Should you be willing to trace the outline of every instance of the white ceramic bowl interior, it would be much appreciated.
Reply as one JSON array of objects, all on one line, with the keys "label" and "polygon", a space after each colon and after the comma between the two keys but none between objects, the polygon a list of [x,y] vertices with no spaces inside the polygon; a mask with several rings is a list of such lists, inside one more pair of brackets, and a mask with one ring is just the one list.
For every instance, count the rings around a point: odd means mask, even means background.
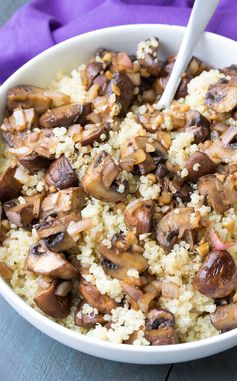
[{"label": "white ceramic bowl interior", "polygon": [[[115,50],[124,50],[130,53],[134,53],[138,42],[152,36],[157,36],[161,40],[159,53],[161,58],[177,53],[184,31],[183,27],[165,25],[144,24],[140,25],[119,26],[95,31],[69,39],[45,51],[27,63],[8,79],[0,88],[0,116],[5,108],[7,90],[15,85],[30,84],[44,86],[54,77],[57,71],[63,69],[68,71],[88,61],[92,56],[97,48],[103,47]],[[4,280],[0,279],[0,293],[12,307],[30,323],[43,332],[58,341],[80,351],[102,358],[124,362],[142,364],[160,364],[187,361],[211,355],[225,350],[237,344],[237,328],[219,336],[195,342],[166,346],[155,346],[143,347],[110,343],[90,338],[63,327],[42,315],[30,307],[19,297],[13,291]],[[221,68],[235,63],[237,55],[237,43],[229,39],[210,33],[205,33],[202,37],[195,52],[196,56],[208,64]]]}]

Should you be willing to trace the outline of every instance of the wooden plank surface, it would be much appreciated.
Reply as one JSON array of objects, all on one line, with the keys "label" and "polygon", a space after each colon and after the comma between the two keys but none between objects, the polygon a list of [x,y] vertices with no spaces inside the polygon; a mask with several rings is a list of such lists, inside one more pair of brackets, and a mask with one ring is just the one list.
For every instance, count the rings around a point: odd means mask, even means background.
[{"label": "wooden plank surface", "polygon": [[136,381],[153,380],[164,381],[169,369],[169,365],[159,366],[148,366],[124,364],[95,358],[73,350],[59,343],[48,337],[33,327],[21,317],[0,297],[0,381],[102,381],[107,380],[120,381]]},{"label": "wooden plank surface", "polygon": [[[0,296],[0,381],[105,381],[151,381],[200,381],[237,381],[237,347],[221,354],[204,359],[181,364],[177,364],[172,367],[167,365],[161,366],[146,366],[123,364],[99,359],[80,353],[54,341],[31,326],[12,309],[7,304]],[[0,0],[0,26],[6,21],[17,8],[27,2],[27,0]]]}]

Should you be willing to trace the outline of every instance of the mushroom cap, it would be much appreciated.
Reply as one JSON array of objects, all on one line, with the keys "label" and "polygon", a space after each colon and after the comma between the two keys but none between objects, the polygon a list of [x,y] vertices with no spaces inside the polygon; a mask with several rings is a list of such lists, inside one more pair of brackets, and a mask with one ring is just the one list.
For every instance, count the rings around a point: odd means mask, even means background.
[{"label": "mushroom cap", "polygon": [[42,128],[51,128],[63,126],[63,127],[67,127],[79,122],[84,110],[84,106],[80,104],[77,103],[71,104],[47,110],[40,118],[39,122]]},{"label": "mushroom cap", "polygon": [[208,297],[213,298],[222,298],[229,295],[237,286],[237,270],[235,262],[232,256],[226,251],[222,251],[214,250],[209,253],[195,277],[193,282],[194,286],[199,292]]},{"label": "mushroom cap", "polygon": [[22,187],[19,181],[14,177],[16,169],[16,166],[10,166],[0,177],[0,201],[6,201],[14,198],[20,195],[21,191],[21,187]]},{"label": "mushroom cap", "polygon": [[109,202],[119,202],[127,195],[128,191],[128,186],[126,182],[122,183],[124,189],[121,193],[116,189],[120,189],[118,185],[116,186],[115,182],[116,178],[119,173],[119,169],[112,159],[110,155],[106,152],[102,151],[92,162],[82,180],[82,185],[84,189],[89,195],[94,197],[102,201]]},{"label": "mushroom cap", "polygon": [[155,210],[155,202],[152,200],[139,200],[139,199],[129,203],[126,208],[124,218],[125,216],[125,221],[126,225],[132,228],[135,228],[137,234],[150,233],[152,228],[152,220]]},{"label": "mushroom cap", "polygon": [[194,209],[190,207],[186,207],[182,208],[177,208],[168,213],[163,217],[161,219],[158,223],[156,229],[156,234],[157,240],[160,246],[168,250],[172,249],[172,248],[175,243],[177,238],[180,239],[184,238],[187,233],[192,231],[197,228],[199,224],[200,217],[196,212],[194,215]]},{"label": "mushroom cap", "polygon": [[62,297],[55,294],[57,289],[60,284],[61,283],[57,281],[53,281],[49,287],[45,289],[39,289],[34,299],[37,306],[46,314],[56,319],[62,319],[66,317],[70,314],[71,304],[71,296],[70,292],[68,295]]},{"label": "mushroom cap", "polygon": [[92,307],[97,308],[98,311],[103,314],[107,314],[111,313],[111,310],[116,308],[118,305],[115,301],[108,296],[106,295],[102,295],[98,289],[97,288],[97,287],[87,282],[83,279],[81,279],[79,283],[79,290],[83,297],[86,302],[92,306]]},{"label": "mushroom cap", "polygon": [[40,274],[48,276],[53,279],[65,279],[65,280],[74,278],[77,276],[77,272],[75,268],[67,261],[62,253],[56,253],[51,251],[47,249],[43,243],[39,243],[31,247],[27,259],[27,266],[28,270],[33,272],[37,274]]},{"label": "mushroom cap", "polygon": [[40,217],[44,218],[52,214],[65,213],[74,212],[78,212],[85,206],[86,200],[86,196],[84,191],[82,187],[70,187],[48,195],[44,198],[41,204],[41,208]]},{"label": "mushroom cap", "polygon": [[237,328],[237,303],[233,303],[225,305],[222,306],[218,306],[214,312],[210,314],[212,324],[214,325],[216,329],[221,330],[228,330],[232,329]]},{"label": "mushroom cap", "polygon": [[197,151],[189,157],[185,165],[186,170],[187,168],[188,174],[184,179],[189,181],[193,181],[198,179],[198,178],[211,173],[215,172],[216,167],[215,163],[203,152]]},{"label": "mushroom cap", "polygon": [[237,75],[230,78],[232,79],[223,78],[208,87],[208,90],[205,96],[205,102],[208,107],[217,112],[220,113],[228,112],[235,108],[237,104]]},{"label": "mushroom cap", "polygon": [[77,186],[78,182],[78,178],[77,178],[76,174],[72,168],[70,163],[67,158],[63,155],[61,157],[54,161],[52,163],[48,169],[45,178],[46,181],[49,186],[54,185],[56,188],[61,189]]},{"label": "mushroom cap", "polygon": [[[99,246],[99,251],[102,256],[101,264],[105,272],[113,278],[115,278],[126,281],[132,282],[127,273],[131,269],[135,269],[139,274],[145,271],[148,265],[146,260],[140,252],[133,251],[132,249],[129,251],[120,251],[113,246],[109,248],[101,242]],[[134,279],[135,284],[137,279]]]},{"label": "mushroom cap", "polygon": [[237,200],[237,189],[235,185],[235,179],[230,176],[223,182],[216,175],[208,175],[201,177],[198,181],[198,189],[201,195],[202,195],[206,198],[209,205],[214,209],[216,213],[222,213],[227,210],[230,206],[235,204]]}]

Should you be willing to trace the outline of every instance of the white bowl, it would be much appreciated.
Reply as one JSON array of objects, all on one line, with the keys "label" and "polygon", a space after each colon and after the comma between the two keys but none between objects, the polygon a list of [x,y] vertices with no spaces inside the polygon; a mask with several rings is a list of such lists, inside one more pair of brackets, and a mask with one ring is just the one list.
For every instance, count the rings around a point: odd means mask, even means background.
[{"label": "white bowl", "polygon": [[[77,67],[81,64],[87,62],[97,48],[104,47],[116,50],[124,50],[134,54],[138,42],[152,36],[160,37],[161,44],[160,53],[163,58],[171,54],[175,54],[178,50],[184,31],[183,27],[163,25],[137,25],[121,26],[98,30],[72,38],[45,51],[27,63],[8,79],[0,88],[0,116],[5,106],[6,95],[9,88],[22,84],[32,84],[42,86],[46,85],[59,69],[69,70]],[[165,346],[155,346],[143,347],[110,343],[90,338],[63,327],[37,312],[29,306],[18,296],[14,292],[3,279],[0,279],[0,290],[2,295],[11,306],[29,322],[37,328],[51,337],[68,346],[91,355],[111,360],[141,364],[160,364],[187,361],[211,355],[225,350],[237,344],[237,328],[219,336],[195,342]],[[235,63],[237,55],[237,43],[229,39],[210,33],[205,33],[201,39],[195,52],[196,56],[207,63],[220,68]]]}]

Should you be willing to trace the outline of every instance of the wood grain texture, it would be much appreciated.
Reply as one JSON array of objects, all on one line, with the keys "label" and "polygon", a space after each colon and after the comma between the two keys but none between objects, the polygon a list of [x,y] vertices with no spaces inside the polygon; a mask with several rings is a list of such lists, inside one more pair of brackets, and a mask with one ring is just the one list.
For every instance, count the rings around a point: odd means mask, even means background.
[{"label": "wood grain texture", "polygon": [[106,380],[113,381],[138,381],[151,380],[164,381],[169,369],[169,365],[159,366],[148,366],[124,364],[98,359],[73,350],[51,339],[33,327],[22,318],[0,297],[0,381],[102,381]]}]

